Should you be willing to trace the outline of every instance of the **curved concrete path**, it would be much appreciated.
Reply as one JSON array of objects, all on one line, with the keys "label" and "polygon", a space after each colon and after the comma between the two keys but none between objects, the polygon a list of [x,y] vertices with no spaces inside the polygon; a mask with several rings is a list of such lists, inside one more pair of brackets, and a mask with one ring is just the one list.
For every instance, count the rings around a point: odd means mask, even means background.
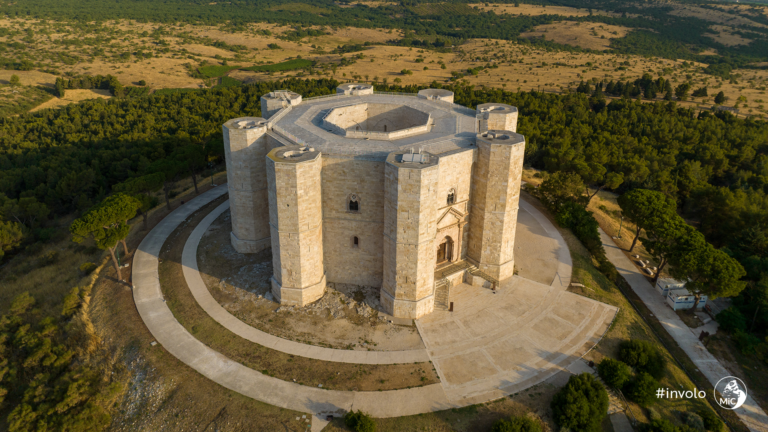
[{"label": "curved concrete path", "polygon": [[360,364],[397,364],[426,362],[430,360],[426,349],[393,351],[360,351],[325,348],[292,341],[278,337],[257,329],[243,322],[230,313],[215,300],[206,286],[199,271],[197,256],[198,247],[203,236],[213,222],[223,213],[229,209],[229,201],[226,201],[215,209],[202,220],[190,235],[184,247],[182,257],[183,273],[190,290],[197,302],[208,315],[228,330],[237,335],[251,342],[286,353],[303,357],[326,361]]},{"label": "curved concrete path", "polygon": [[159,281],[158,258],[161,248],[170,234],[193,213],[227,192],[227,185],[221,185],[199,196],[175,210],[150,231],[138,247],[133,262],[134,299],[138,312],[150,332],[169,353],[204,376],[229,389],[257,400],[276,406],[303,412],[313,413],[355,410],[359,409],[381,418],[404,416],[452,408],[460,406],[449,402],[440,384],[410,389],[370,392],[360,392],[325,390],[301,385],[270,377],[240,364],[215,351],[193,337],[175,318],[163,299]]},{"label": "curved concrete path", "polygon": [[[515,263],[519,270],[518,276],[560,289],[565,291],[569,286],[571,281],[572,267],[572,259],[565,240],[557,229],[545,215],[521,197],[519,205],[521,211],[518,216],[518,221],[515,242]],[[531,216],[526,218],[526,213]],[[518,250],[522,255],[517,255]],[[529,219],[533,219],[534,224]],[[546,272],[541,271],[546,268]]]}]

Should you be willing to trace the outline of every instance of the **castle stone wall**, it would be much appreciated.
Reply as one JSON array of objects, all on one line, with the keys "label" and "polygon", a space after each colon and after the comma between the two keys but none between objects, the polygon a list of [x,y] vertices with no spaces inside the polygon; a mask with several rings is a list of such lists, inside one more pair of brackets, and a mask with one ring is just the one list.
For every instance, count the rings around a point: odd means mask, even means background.
[{"label": "castle stone wall", "polygon": [[[324,233],[325,266],[328,281],[366,286],[381,286],[383,263],[382,259],[384,210],[384,162],[379,162],[331,157],[325,155],[323,159],[322,184],[323,194],[322,200]],[[359,212],[349,212],[348,207],[349,199],[354,194],[358,198]],[[359,241],[357,248],[353,243],[353,237],[358,237]]]}]

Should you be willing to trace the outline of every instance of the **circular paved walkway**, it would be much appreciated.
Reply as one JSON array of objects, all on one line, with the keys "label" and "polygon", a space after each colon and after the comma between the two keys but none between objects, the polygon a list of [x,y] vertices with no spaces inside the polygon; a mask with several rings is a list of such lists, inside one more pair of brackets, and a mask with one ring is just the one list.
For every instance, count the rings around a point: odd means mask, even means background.
[{"label": "circular paved walkway", "polygon": [[411,389],[370,392],[360,392],[325,390],[301,385],[270,377],[240,364],[215,351],[193,337],[175,318],[163,299],[159,281],[158,258],[161,248],[170,234],[185,220],[196,211],[227,192],[227,185],[222,185],[199,196],[175,210],[149,232],[137,249],[133,263],[134,299],[139,313],[148,329],[157,340],[169,353],[206,377],[227,388],[257,400],[276,406],[303,412],[312,413],[355,410],[360,409],[376,417],[392,417],[412,415],[451,408],[460,406],[448,401],[441,385],[437,384]]},{"label": "circular paved walkway", "polygon": [[[133,264],[134,298],[139,313],[151,333],[168,352],[203,375],[227,388],[269,404],[298,411],[313,413],[342,412],[357,408],[377,417],[405,416],[463,406],[469,403],[468,392],[446,396],[445,383],[410,389],[370,392],[333,391],[305,386],[270,377],[231,360],[201,343],[181,326],[163,300],[158,273],[158,255],[168,237],[182,222],[199,209],[227,192],[227,185],[222,185],[199,196],[171,213],[146,236],[136,251]],[[215,302],[205,286],[198,271],[196,253],[201,238],[212,222],[229,207],[227,202],[214,209],[194,230],[184,248],[182,259],[184,275],[198,303],[216,320],[238,335],[259,344],[288,353],[321,360],[355,363],[377,364],[400,363],[430,360],[426,350],[379,352],[337,350],[301,344],[264,333],[238,320]],[[557,265],[550,265],[555,273],[547,277],[551,288],[565,290],[570,279],[571,259],[564,241],[552,224],[530,204],[521,201],[521,207],[541,225],[528,231],[529,242],[546,237],[557,244],[550,249],[548,261],[557,260]],[[510,390],[489,382],[483,385],[497,392],[506,393]],[[562,369],[562,364],[552,365],[547,370]],[[525,386],[533,384],[528,378],[519,384]],[[485,397],[475,393],[475,399]],[[596,340],[592,339],[588,343],[592,346]],[[595,337],[597,332],[592,331],[590,336]],[[542,288],[546,286],[530,282]]]}]

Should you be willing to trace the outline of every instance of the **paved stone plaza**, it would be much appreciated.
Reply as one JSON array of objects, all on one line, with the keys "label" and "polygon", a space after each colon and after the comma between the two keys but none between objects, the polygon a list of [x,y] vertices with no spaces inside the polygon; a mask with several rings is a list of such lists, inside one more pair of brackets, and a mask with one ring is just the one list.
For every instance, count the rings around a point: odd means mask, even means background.
[{"label": "paved stone plaza", "polygon": [[487,401],[520,391],[546,379],[577,360],[595,345],[608,328],[617,312],[617,308],[571,293],[516,276],[504,283],[496,292],[463,284],[453,288],[450,299],[454,304],[454,312],[437,311],[417,321],[417,325],[449,400],[463,405]]}]

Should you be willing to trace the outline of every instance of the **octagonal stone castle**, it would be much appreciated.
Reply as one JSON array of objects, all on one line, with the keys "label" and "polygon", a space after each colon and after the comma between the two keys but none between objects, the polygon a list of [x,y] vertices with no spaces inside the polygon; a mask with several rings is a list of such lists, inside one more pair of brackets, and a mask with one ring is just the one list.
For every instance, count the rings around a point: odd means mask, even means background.
[{"label": "octagonal stone castle", "polygon": [[417,94],[379,94],[368,84],[345,84],[338,87],[336,95],[304,99],[292,91],[275,91],[261,97],[262,117],[233,118],[223,126],[232,226],[231,243],[239,253],[254,253],[272,247],[273,264],[272,293],[281,304],[304,306],[322,297],[329,282],[380,287],[380,301],[387,313],[399,318],[418,318],[447,303],[447,289],[456,281],[488,286],[510,278],[514,272],[514,245],[525,143],[524,137],[516,133],[517,108],[503,104],[481,104],[474,110],[454,104],[452,92],[444,89],[424,89]]}]

